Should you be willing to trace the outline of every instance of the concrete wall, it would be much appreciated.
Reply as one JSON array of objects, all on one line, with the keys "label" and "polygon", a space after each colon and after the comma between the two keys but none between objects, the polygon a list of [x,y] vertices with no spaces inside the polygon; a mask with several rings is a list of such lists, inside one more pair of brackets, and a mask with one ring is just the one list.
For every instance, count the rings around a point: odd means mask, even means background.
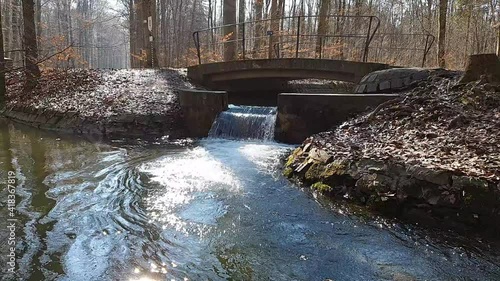
[{"label": "concrete wall", "polygon": [[178,89],[177,91],[180,105],[188,135],[190,137],[206,137],[217,115],[228,108],[228,94],[224,91],[211,91],[184,89]]},{"label": "concrete wall", "polygon": [[384,102],[399,96],[395,94],[301,94],[287,93],[278,95],[278,112],[276,130],[276,140],[288,143],[300,143],[310,135],[331,129],[331,128],[368,109],[368,107],[375,107]]}]

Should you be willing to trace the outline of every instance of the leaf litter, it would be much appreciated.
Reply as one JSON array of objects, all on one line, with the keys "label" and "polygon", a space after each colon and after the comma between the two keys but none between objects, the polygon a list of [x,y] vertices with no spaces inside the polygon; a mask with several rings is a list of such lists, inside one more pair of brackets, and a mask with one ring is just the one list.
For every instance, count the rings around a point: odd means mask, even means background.
[{"label": "leaf litter", "polygon": [[371,112],[361,115],[329,131],[318,134],[309,139],[316,146],[324,149],[338,159],[360,159],[364,158],[386,160],[415,165],[431,169],[451,171],[455,173],[496,181],[500,181],[500,84],[491,84],[483,80],[462,84],[458,83],[459,74],[452,72],[437,72],[421,82],[414,88],[402,93],[398,101]]}]

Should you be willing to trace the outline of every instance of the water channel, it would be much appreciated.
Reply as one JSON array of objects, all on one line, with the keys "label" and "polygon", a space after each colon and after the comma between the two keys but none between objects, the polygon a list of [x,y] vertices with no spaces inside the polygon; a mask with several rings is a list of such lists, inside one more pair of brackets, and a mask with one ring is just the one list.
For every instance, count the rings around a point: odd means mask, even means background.
[{"label": "water channel", "polygon": [[[233,107],[217,120],[209,138],[200,140],[159,140],[154,142],[114,140],[103,142],[90,140],[79,137],[45,132],[0,120],[0,159],[2,183],[6,180],[8,170],[17,172],[17,271],[15,275],[2,272],[3,280],[251,280],[500,280],[500,258],[495,249],[480,241],[471,242],[449,233],[438,233],[376,217],[353,215],[348,205],[335,202],[290,183],[280,172],[281,160],[294,147],[274,142],[269,137],[275,109]],[[0,239],[6,242],[5,220],[1,219]],[[0,208],[0,217],[5,218],[9,215],[3,199]],[[1,262],[4,269],[6,248],[3,244]],[[7,190],[1,189],[1,199],[6,198]]]}]

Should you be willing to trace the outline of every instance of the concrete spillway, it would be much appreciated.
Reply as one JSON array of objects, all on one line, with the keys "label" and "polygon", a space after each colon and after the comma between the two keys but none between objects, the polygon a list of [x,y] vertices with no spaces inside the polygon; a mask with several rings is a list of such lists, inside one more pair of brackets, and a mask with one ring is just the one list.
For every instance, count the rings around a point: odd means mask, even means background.
[{"label": "concrete spillway", "polygon": [[220,113],[218,117],[213,124],[208,136],[214,138],[239,139],[254,139],[270,141],[274,139],[274,132],[276,120],[276,107],[246,106],[238,106],[230,105],[228,110]]}]

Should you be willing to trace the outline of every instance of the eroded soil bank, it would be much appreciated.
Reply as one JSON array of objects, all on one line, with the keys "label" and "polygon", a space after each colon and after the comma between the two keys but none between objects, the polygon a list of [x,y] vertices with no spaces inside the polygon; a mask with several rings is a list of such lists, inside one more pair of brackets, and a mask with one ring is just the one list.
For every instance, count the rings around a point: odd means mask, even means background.
[{"label": "eroded soil bank", "polygon": [[288,157],[284,170],[286,176],[327,194],[340,198],[351,200],[388,214],[447,228],[452,227],[459,230],[486,230],[499,231],[500,225],[500,86],[482,81],[477,81],[466,84],[458,84],[458,74],[438,72],[412,90],[402,93],[401,97],[392,102],[388,102],[371,111],[345,123],[337,128],[310,137]]},{"label": "eroded soil bank", "polygon": [[8,102],[6,107],[5,116],[19,122],[42,128],[81,134],[93,135],[106,137],[153,138],[167,135],[174,138],[184,135],[183,123],[175,89],[180,88],[195,88],[187,80],[185,73],[181,70],[170,69],[154,70],[96,70],[73,69],[45,71],[40,79],[37,87],[30,93],[23,92],[24,77],[22,73],[12,73],[7,78],[7,84]]}]

